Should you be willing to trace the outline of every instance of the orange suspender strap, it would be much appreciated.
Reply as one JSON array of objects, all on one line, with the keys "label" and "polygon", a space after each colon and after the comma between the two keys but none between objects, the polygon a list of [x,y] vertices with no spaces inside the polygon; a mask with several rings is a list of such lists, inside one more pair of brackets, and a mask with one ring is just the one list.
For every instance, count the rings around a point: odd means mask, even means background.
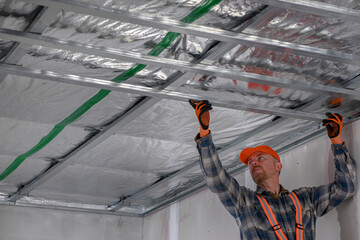
[{"label": "orange suspender strap", "polygon": [[289,195],[295,206],[296,210],[296,240],[303,240],[303,231],[304,227],[302,223],[302,210],[299,199],[298,198],[294,192],[291,192]]},{"label": "orange suspender strap", "polygon": [[[281,227],[278,223],[273,212],[270,207],[270,206],[265,198],[259,195],[257,195],[258,198],[271,225],[275,233],[280,240],[287,240],[287,238],[284,233],[281,229]],[[304,228],[302,224],[302,209],[299,200],[294,192],[291,192],[289,195],[292,201],[295,206],[296,212],[296,240],[303,240],[303,230]]]},{"label": "orange suspender strap", "polygon": [[268,219],[277,237],[281,240],[287,240],[287,238],[282,230],[280,225],[278,223],[273,212],[270,207],[270,206],[266,200],[266,199],[261,196],[257,195],[258,198],[261,204]]}]

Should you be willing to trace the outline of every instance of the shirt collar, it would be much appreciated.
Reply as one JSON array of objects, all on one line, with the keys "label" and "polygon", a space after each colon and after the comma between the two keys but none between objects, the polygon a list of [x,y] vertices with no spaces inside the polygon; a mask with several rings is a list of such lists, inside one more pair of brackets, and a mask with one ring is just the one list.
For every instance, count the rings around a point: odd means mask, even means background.
[{"label": "shirt collar", "polygon": [[[274,193],[267,191],[266,191],[260,187],[258,186],[257,185],[256,193],[260,195],[267,195],[273,197],[275,199],[277,199],[278,195],[277,197]],[[289,192],[289,191],[282,187],[284,186],[280,185],[280,189],[279,196],[284,194],[288,194]]]}]

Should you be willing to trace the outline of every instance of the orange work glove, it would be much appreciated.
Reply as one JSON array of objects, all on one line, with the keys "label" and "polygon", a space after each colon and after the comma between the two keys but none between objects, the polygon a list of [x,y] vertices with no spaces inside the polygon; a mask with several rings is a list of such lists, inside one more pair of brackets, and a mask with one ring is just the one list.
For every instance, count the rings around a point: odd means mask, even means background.
[{"label": "orange work glove", "polygon": [[325,114],[328,116],[328,119],[324,119],[323,122],[323,126],[325,126],[327,128],[328,134],[333,144],[342,144],[343,142],[341,138],[341,133],[343,125],[343,118],[340,114],[334,113],[329,113],[329,112]]},{"label": "orange work glove", "polygon": [[200,137],[203,137],[210,133],[209,132],[210,114],[209,112],[212,108],[211,103],[210,105],[209,101],[205,100],[198,102],[193,101],[195,100],[189,100],[189,102],[194,109],[195,109],[195,113],[198,119],[200,126]]}]

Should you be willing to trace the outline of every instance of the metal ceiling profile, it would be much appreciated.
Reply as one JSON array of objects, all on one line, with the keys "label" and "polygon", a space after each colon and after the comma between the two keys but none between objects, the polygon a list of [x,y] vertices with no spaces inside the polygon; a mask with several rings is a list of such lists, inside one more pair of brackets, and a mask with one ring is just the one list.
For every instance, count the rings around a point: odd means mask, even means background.
[{"label": "metal ceiling profile", "polygon": [[[233,109],[244,110],[248,110],[261,113],[290,117],[314,121],[322,120],[324,115],[313,113],[309,113],[288,109],[266,107],[262,107],[257,105],[234,101],[223,101],[219,99],[204,95],[203,96],[166,90],[157,90],[152,88],[121,83],[116,83],[98,79],[87,78],[71,75],[64,75],[48,71],[29,69],[17,66],[18,67],[2,65],[0,69],[5,73],[28,77],[32,77],[46,80],[50,80],[76,84],[114,91],[118,91],[132,93],[150,97],[156,97],[186,102],[190,99],[199,100],[206,98],[210,100],[214,106],[216,106]],[[340,89],[334,92],[341,95],[345,92],[347,92],[356,98],[360,97],[357,93],[357,91]]]},{"label": "metal ceiling profile", "polygon": [[[244,81],[278,87],[289,88],[323,94],[335,94],[353,99],[360,100],[360,95],[358,91],[351,90],[316,84],[304,83],[287,79],[280,79],[263,75],[241,72],[236,72],[209,65],[201,64],[189,64],[189,62],[169,59],[164,59],[156,57],[134,53],[126,51],[118,51],[115,49],[100,48],[71,41],[66,41],[49,37],[38,37],[35,35],[10,30],[0,29],[0,37],[22,42],[31,43],[44,46],[58,48],[65,50],[80,52],[87,54],[92,54],[108,58],[112,58],[120,60],[136,62],[142,64],[168,68],[205,75],[220,76],[229,79]],[[360,57],[351,55],[345,58],[346,54],[336,53],[334,54],[339,57],[344,54],[344,63],[347,59],[352,63],[360,63]],[[332,56],[325,55],[330,58],[332,58]],[[54,74],[47,73],[50,75],[56,75]]]},{"label": "metal ceiling profile", "polygon": [[360,50],[357,40],[360,27],[360,5],[354,1],[324,0],[320,2],[277,0],[269,0],[258,2],[245,1],[198,0],[194,1],[122,0],[103,1],[91,0],[75,1],[35,0],[17,1],[0,1],[0,11],[4,17],[0,21],[1,54],[0,103],[0,129],[3,144],[0,148],[0,172],[15,163],[15,168],[3,175],[0,185],[0,204],[4,204],[129,216],[142,217],[200,190],[205,187],[193,138],[196,133],[195,118],[187,99],[207,99],[213,103],[212,120],[213,137],[224,165],[233,175],[247,169],[238,160],[238,152],[245,147],[263,144],[271,146],[281,153],[324,133],[319,123],[327,111],[340,112],[349,123],[359,118]]}]

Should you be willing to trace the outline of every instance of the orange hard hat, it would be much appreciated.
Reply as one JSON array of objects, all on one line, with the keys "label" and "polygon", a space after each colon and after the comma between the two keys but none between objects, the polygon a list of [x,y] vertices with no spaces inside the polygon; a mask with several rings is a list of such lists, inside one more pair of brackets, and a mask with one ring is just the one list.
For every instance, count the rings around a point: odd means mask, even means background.
[{"label": "orange hard hat", "polygon": [[248,165],[248,159],[253,153],[258,152],[263,152],[271,155],[276,158],[281,163],[279,155],[269,146],[265,145],[259,145],[261,146],[253,147],[246,148],[240,152],[240,161],[247,165]]}]

